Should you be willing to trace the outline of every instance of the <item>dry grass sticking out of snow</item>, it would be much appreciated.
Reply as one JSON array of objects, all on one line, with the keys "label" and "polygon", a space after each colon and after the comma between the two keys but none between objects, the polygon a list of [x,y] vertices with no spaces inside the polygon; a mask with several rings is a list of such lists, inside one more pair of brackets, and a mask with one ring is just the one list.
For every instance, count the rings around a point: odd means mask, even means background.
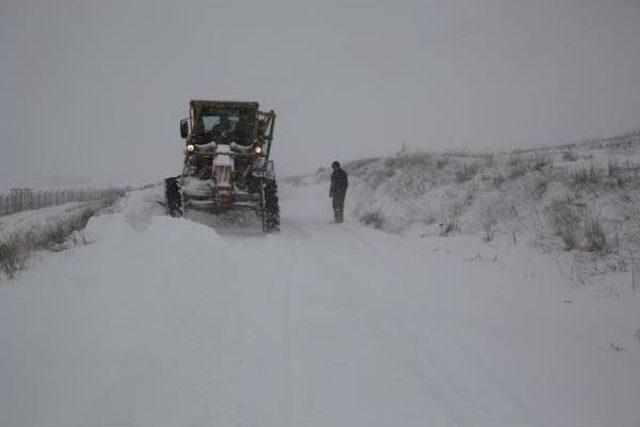
[{"label": "dry grass sticking out of snow", "polygon": [[92,217],[112,203],[114,201],[102,201],[100,202],[74,203],[33,211],[27,211],[4,217],[0,221],[0,280],[15,278],[16,274],[26,267],[28,261],[34,252],[42,250],[59,251],[67,249],[73,245],[87,243],[81,232]]},{"label": "dry grass sticking out of snow", "polygon": [[[475,154],[470,152],[428,153],[407,153],[403,151],[392,157],[364,159],[347,163],[343,166],[350,176],[350,188],[347,201],[350,213],[362,224],[393,233],[426,236],[478,233],[486,243],[501,235],[515,239],[522,234],[556,256],[573,258],[585,273],[629,272],[640,259],[640,143],[640,131],[629,135],[576,144],[504,153]],[[330,170],[321,168],[314,174],[286,179],[290,185],[305,185],[328,181]]]}]

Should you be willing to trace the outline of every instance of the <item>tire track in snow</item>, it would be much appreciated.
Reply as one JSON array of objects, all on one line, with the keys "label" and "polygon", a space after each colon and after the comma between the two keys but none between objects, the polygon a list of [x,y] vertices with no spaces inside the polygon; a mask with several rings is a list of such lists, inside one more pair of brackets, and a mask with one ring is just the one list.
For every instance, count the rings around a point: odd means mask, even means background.
[{"label": "tire track in snow", "polygon": [[[451,354],[458,354],[463,356],[467,362],[467,366],[475,366],[474,372],[482,373],[485,380],[518,412],[530,426],[544,426],[544,421],[516,391],[502,380],[499,375],[490,365],[481,354],[461,339],[453,339],[458,335],[453,329],[435,316],[429,316],[428,323],[437,325],[437,329],[446,332],[438,336],[443,340],[447,341],[445,345],[451,349]],[[408,338],[412,336],[421,336],[423,343],[429,343],[430,339],[421,328],[411,328],[404,323],[400,322],[396,319],[390,318],[397,330],[405,331],[401,334]],[[377,253],[382,257],[384,252],[374,243],[363,237],[355,231],[346,226],[338,227],[352,236],[362,246]],[[408,251],[402,257],[416,257],[413,253]],[[369,293],[370,298],[375,298]],[[444,367],[449,363],[445,362]],[[449,366],[449,370],[453,369]]]},{"label": "tire track in snow", "polygon": [[[343,266],[328,258],[314,247],[306,244],[305,248],[315,260],[325,265],[324,271],[332,275],[337,282],[345,285],[342,289],[348,292],[350,297],[355,301],[362,301],[366,303],[353,306],[355,310],[360,310],[368,321],[368,327],[373,334],[385,342],[387,348],[395,350],[404,361],[406,366],[412,374],[414,379],[423,379],[429,393],[434,401],[438,403],[452,423],[456,426],[461,427],[474,425],[466,411],[445,389],[442,384],[449,383],[451,379],[442,374],[446,370],[441,368],[444,362],[432,349],[425,355],[433,369],[429,369],[412,355],[414,351],[406,344],[411,340],[397,332],[397,328],[390,330],[387,323],[380,321],[379,319],[389,320],[381,310],[373,310],[376,302],[359,287],[355,290],[348,284],[360,282],[350,272],[345,270]],[[296,230],[312,241],[314,240],[312,236],[304,230]]]}]

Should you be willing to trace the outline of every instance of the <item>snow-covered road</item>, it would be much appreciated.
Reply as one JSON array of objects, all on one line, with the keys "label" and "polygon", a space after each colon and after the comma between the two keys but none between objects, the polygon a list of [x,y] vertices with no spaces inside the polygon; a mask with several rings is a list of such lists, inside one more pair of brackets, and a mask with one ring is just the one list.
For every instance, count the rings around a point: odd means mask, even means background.
[{"label": "snow-covered road", "polygon": [[155,190],[130,194],[121,212],[93,218],[87,230],[91,244],[43,258],[15,282],[0,285],[0,426],[441,426],[640,426],[640,342],[633,334],[640,326],[639,294],[619,299],[578,289],[562,278],[553,261],[523,243],[515,245],[508,238],[484,245],[478,237],[410,238],[385,234],[356,225],[352,219],[343,225],[329,224],[330,209],[325,187],[284,188],[282,192],[283,225],[280,234],[217,233],[209,227],[192,221],[165,217],[153,200]]}]

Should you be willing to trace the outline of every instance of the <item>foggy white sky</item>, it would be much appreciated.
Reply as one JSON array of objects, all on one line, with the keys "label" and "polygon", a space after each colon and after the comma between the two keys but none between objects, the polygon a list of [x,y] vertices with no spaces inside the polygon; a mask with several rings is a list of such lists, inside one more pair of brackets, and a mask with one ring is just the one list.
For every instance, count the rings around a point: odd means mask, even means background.
[{"label": "foggy white sky", "polygon": [[456,147],[500,149],[561,142],[624,132],[640,126],[640,0],[439,0],[408,2],[374,1],[342,2],[188,1],[0,0],[0,191],[19,184],[40,187],[71,184],[146,183],[180,171],[182,141],[178,138],[178,120],[185,116],[190,97],[254,99],[279,113],[274,154],[280,174],[311,170],[334,159],[343,160],[395,152],[404,140],[411,149],[442,149]]}]

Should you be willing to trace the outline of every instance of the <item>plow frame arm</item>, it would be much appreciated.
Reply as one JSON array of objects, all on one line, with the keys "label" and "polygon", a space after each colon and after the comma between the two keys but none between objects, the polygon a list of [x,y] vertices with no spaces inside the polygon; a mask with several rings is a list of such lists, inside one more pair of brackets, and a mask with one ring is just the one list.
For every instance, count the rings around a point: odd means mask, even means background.
[{"label": "plow frame arm", "polygon": [[269,112],[258,111],[257,115],[258,119],[258,139],[260,144],[263,148],[267,162],[269,160],[271,148],[273,137],[276,115],[274,111],[270,110]]}]

